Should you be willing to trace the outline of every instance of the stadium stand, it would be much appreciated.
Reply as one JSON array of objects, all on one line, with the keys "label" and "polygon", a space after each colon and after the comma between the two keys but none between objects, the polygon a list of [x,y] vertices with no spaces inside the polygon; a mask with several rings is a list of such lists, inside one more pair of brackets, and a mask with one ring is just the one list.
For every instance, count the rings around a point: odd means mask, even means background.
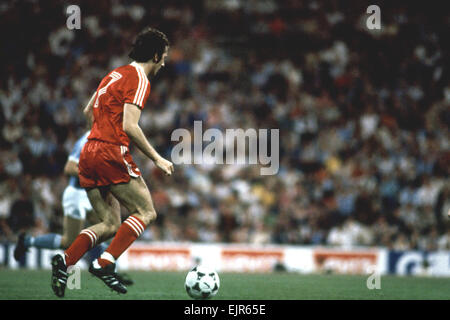
[{"label": "stadium stand", "polygon": [[[168,64],[156,78],[140,124],[157,150],[170,159],[172,132],[178,128],[192,129],[194,120],[202,120],[204,128],[280,128],[280,169],[277,175],[261,176],[257,165],[178,165],[172,178],[165,177],[134,148],[134,157],[149,185],[159,215],[156,223],[143,233],[142,240],[209,242],[386,246],[391,249],[450,250],[449,148],[450,94],[448,61],[445,56],[449,46],[445,11],[433,6],[417,7],[414,2],[382,1],[382,30],[369,30],[365,27],[366,9],[361,1],[276,1],[272,0],[194,1],[153,1],[145,8],[140,1],[76,1],[81,9],[81,30],[67,30],[65,4],[39,1],[8,1],[0,5],[1,36],[0,123],[0,241],[15,242],[21,230],[36,234],[59,231],[62,227],[61,193],[68,182],[62,171],[67,155],[76,139],[84,133],[86,124],[81,111],[103,76],[113,68],[129,62],[127,51],[135,35],[147,24],[163,30],[172,42]],[[28,28],[12,27],[21,20]]]}]

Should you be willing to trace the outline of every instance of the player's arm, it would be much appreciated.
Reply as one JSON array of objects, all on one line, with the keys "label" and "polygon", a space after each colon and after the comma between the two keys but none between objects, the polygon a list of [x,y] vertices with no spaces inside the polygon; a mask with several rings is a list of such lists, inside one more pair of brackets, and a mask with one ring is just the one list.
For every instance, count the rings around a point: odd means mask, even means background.
[{"label": "player's arm", "polygon": [[95,92],[90,99],[88,103],[83,110],[83,113],[87,119],[89,124],[89,127],[92,127],[93,121],[93,106],[96,94],[96,92]]},{"label": "player's arm", "polygon": [[66,163],[64,169],[64,174],[71,176],[79,177],[78,176],[78,163],[74,161],[69,159]]},{"label": "player's arm", "polygon": [[141,113],[141,109],[137,106],[133,104],[125,103],[124,107],[123,122],[123,130],[128,136],[145,155],[149,158],[154,161],[156,166],[163,170],[166,174],[171,175],[174,170],[173,164],[169,161],[160,156],[156,150],[151,146],[144,134],[138,123]]}]

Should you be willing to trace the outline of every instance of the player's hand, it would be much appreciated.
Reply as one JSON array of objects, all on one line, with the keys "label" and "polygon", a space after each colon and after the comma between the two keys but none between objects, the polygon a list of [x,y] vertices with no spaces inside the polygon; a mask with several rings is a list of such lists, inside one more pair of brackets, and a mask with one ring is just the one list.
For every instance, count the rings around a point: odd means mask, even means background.
[{"label": "player's hand", "polygon": [[173,163],[161,157],[155,160],[155,165],[165,172],[165,174],[170,176],[174,171],[174,168]]}]

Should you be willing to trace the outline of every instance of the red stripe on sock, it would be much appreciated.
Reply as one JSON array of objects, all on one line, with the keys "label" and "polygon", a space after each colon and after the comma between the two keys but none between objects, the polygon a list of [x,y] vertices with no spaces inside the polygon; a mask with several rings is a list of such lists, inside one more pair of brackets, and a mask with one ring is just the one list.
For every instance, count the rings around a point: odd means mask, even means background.
[{"label": "red stripe on sock", "polygon": [[[83,230],[77,237],[68,249],[64,252],[67,266],[75,265],[87,251],[91,249],[95,243],[97,236],[93,231],[89,230],[89,234]],[[92,240],[94,237],[94,241]]]},{"label": "red stripe on sock", "polygon": [[[133,216],[132,219],[133,223],[127,222],[129,218],[122,223],[112,241],[108,247],[105,251],[109,253],[117,260],[124,251],[139,237],[142,232],[146,227],[144,223],[140,219]],[[99,264],[103,267],[111,262],[107,260],[103,259],[98,259]]]}]

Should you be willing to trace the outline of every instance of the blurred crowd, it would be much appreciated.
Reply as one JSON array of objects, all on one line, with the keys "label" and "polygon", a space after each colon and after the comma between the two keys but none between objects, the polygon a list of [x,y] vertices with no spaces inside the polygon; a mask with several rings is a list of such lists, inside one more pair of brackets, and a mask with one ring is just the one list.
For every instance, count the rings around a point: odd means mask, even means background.
[{"label": "blurred crowd", "polygon": [[[280,129],[280,170],[275,176],[261,176],[259,165],[177,165],[173,177],[166,177],[134,147],[133,156],[149,186],[158,215],[157,221],[144,232],[142,240],[350,246],[385,246],[392,249],[450,250],[449,121],[450,92],[446,34],[449,19],[444,10],[404,1],[379,1],[382,29],[369,30],[366,25],[368,4],[364,1],[274,0],[244,0],[152,1],[91,1],[53,2],[8,0],[0,4],[1,43],[0,114],[0,241],[15,241],[19,232],[25,230],[31,233],[62,232],[62,214],[61,197],[68,180],[62,170],[73,144],[87,129],[81,110],[108,71],[130,62],[127,55],[135,35],[148,24],[165,32],[171,41],[170,54],[166,66],[152,81],[152,90],[139,123],[149,140],[160,153],[169,159],[174,145],[170,135],[177,127],[192,130],[194,121],[201,120],[204,128]],[[66,25],[68,4],[78,4],[81,10],[81,30],[69,30]]]}]

